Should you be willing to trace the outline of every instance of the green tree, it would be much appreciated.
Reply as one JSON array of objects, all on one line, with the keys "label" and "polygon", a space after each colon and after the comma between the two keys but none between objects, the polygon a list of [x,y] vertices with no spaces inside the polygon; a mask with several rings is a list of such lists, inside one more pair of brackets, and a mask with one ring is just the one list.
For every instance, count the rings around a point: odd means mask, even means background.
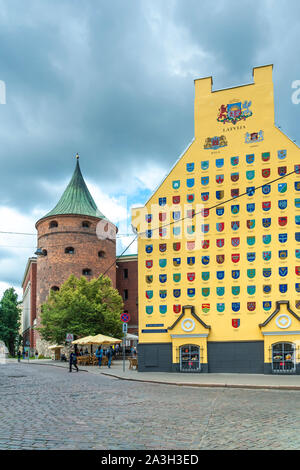
[{"label": "green tree", "polygon": [[97,279],[93,279],[89,281],[83,276],[79,279],[72,275],[62,284],[59,291],[51,291],[47,301],[41,306],[41,326],[38,330],[44,340],[55,343],[60,344],[65,342],[66,333],[72,333],[77,337],[82,337],[90,335],[102,334],[120,338],[122,334],[122,323],[120,319],[120,314],[122,313],[123,303],[122,299],[117,290],[113,288],[110,278],[102,275]]},{"label": "green tree", "polygon": [[8,288],[4,293],[0,302],[0,339],[4,341],[9,351],[10,355],[15,356],[16,349],[17,343],[19,340],[19,332],[20,324],[21,310],[19,305],[18,296],[14,289],[15,288]]}]

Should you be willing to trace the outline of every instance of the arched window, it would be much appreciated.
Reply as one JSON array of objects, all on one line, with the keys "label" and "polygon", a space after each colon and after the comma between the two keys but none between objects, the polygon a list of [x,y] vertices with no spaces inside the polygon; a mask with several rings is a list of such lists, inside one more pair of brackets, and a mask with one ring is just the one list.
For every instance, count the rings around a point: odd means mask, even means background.
[{"label": "arched window", "polygon": [[85,221],[82,222],[82,227],[85,228],[89,228],[91,224],[89,223],[91,222]]},{"label": "arched window", "polygon": [[68,254],[73,254],[75,253],[75,249],[72,247],[69,247],[65,248],[65,253]]},{"label": "arched window", "polygon": [[82,274],[84,275],[88,275],[87,276],[92,274],[92,273],[91,269],[86,268],[82,270]]},{"label": "arched window", "polygon": [[272,369],[273,373],[295,373],[295,345],[292,343],[277,343],[272,345]]},{"label": "arched window", "polygon": [[105,252],[103,251],[99,251],[98,254],[99,259],[100,258],[104,258],[105,256]]},{"label": "arched window", "polygon": [[54,285],[54,286],[51,287],[51,290],[55,292],[59,291],[60,290],[59,287]]},{"label": "arched window", "polygon": [[49,228],[54,228],[58,227],[58,222],[54,220],[55,221],[51,221],[49,225]]},{"label": "arched window", "polygon": [[196,372],[201,370],[200,355],[200,350],[199,346],[195,345],[188,344],[180,347],[180,371],[187,372]]}]

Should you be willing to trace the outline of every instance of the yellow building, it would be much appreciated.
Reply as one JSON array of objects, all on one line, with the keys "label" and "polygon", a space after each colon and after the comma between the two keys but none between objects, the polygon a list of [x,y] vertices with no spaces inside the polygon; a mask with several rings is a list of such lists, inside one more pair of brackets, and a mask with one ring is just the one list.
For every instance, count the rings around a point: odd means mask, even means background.
[{"label": "yellow building", "polygon": [[143,208],[133,209],[132,223],[138,232],[139,312],[139,371],[224,372],[265,373],[300,373],[300,193],[300,149],[274,125],[272,66],[253,68],[253,83],[233,88],[212,91],[212,77],[195,80],[195,137]]}]

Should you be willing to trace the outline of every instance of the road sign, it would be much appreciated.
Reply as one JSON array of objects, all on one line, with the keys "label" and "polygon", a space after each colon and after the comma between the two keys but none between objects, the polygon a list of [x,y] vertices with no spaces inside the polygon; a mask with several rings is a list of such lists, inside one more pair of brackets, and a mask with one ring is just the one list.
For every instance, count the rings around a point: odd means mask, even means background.
[{"label": "road sign", "polygon": [[123,323],[123,333],[127,333],[128,329],[128,324],[127,323]]},{"label": "road sign", "polygon": [[72,342],[74,338],[74,335],[69,333],[67,333],[66,336],[66,341],[68,342]]},{"label": "road sign", "polygon": [[121,318],[120,316],[122,322],[126,323],[130,321],[130,316],[129,314],[124,312],[124,313],[121,314]]}]

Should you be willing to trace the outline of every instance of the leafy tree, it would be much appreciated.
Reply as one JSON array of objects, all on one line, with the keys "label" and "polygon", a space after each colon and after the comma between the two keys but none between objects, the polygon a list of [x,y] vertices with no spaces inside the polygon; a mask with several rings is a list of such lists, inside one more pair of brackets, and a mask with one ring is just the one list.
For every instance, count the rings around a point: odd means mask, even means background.
[{"label": "leafy tree", "polygon": [[10,355],[15,356],[15,352],[17,344],[19,340],[19,332],[20,324],[21,310],[19,306],[18,295],[13,288],[8,288],[4,293],[0,302],[0,339],[4,341],[9,351]]},{"label": "leafy tree", "polygon": [[122,313],[123,303],[122,299],[117,290],[113,288],[110,278],[102,275],[97,279],[93,279],[89,281],[83,276],[79,279],[72,275],[62,284],[59,291],[51,291],[46,303],[43,304],[41,310],[41,326],[38,330],[44,340],[58,344],[65,343],[66,333],[72,333],[77,337],[82,337],[90,335],[102,334],[120,338],[122,334],[122,323],[120,319],[120,314]]}]

